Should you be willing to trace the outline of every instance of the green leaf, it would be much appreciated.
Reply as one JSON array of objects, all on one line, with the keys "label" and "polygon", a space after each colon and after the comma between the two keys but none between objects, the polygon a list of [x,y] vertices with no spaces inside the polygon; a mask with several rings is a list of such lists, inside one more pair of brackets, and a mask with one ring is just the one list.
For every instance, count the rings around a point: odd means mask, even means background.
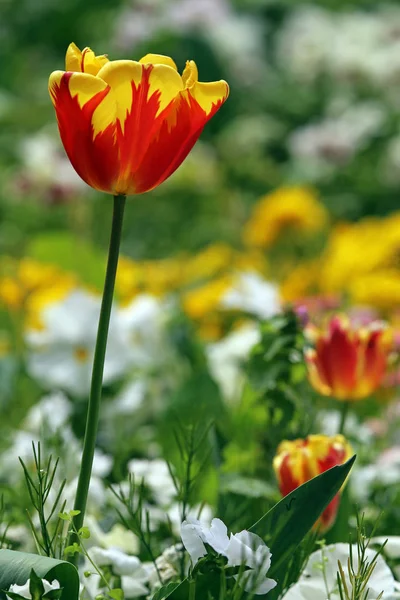
[{"label": "green leaf", "polygon": [[[79,578],[78,573],[75,567],[69,563],[59,560],[37,555],[7,550],[0,550],[0,590],[6,590],[13,584],[23,585],[31,576],[32,568],[39,579],[45,579],[51,582],[56,579],[60,583],[60,587],[63,588],[61,598],[63,600],[78,600],[79,592]],[[0,591],[0,599],[5,600],[5,593]]]},{"label": "green leaf", "polygon": [[76,542],[75,541],[72,545],[65,547],[64,551],[64,555],[67,556],[72,555],[76,553],[81,553],[82,550],[81,549],[80,545]]},{"label": "green leaf", "polygon": [[50,590],[43,596],[43,600],[58,600],[62,598],[63,590],[61,589],[52,589],[54,590]]},{"label": "green leaf", "polygon": [[33,568],[30,573],[29,579],[30,579],[29,591],[33,600],[41,600],[45,590],[43,585],[42,578],[37,575]]},{"label": "green leaf", "polygon": [[84,283],[94,286],[99,289],[102,289],[104,273],[104,254],[92,246],[89,242],[79,239],[70,233],[57,231],[59,232],[43,233],[32,240],[28,246],[26,254],[30,257],[42,262],[54,264],[66,271],[77,274],[81,278]]},{"label": "green leaf", "polygon": [[357,456],[353,456],[349,461],[342,465],[334,467],[305,483],[286,496],[249,529],[264,539],[272,552],[272,563],[268,573],[268,577],[274,577],[280,567],[294,551],[298,545],[315,523],[318,518],[342,486],[348,475]]},{"label": "green leaf", "polygon": [[181,584],[180,582],[171,582],[167,584],[158,589],[156,593],[153,595],[151,600],[163,600],[169,597]]},{"label": "green leaf", "polygon": [[90,537],[90,531],[88,527],[84,526],[79,529],[78,534],[81,538],[85,539],[89,539]]},{"label": "green leaf", "polygon": [[108,593],[109,597],[113,599],[114,600],[124,600],[124,594],[123,590],[119,588],[115,588],[115,589],[109,591]]}]

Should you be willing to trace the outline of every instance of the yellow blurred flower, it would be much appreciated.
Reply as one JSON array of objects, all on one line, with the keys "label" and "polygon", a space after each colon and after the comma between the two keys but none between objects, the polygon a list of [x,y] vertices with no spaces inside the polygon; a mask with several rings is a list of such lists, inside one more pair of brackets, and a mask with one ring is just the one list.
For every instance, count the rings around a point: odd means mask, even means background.
[{"label": "yellow blurred flower", "polygon": [[233,279],[231,275],[224,275],[219,278],[212,280],[201,286],[187,291],[182,295],[183,308],[186,314],[191,318],[197,320],[202,318],[218,309],[222,298],[225,292],[231,287]]},{"label": "yellow blurred flower", "polygon": [[400,304],[400,271],[395,269],[383,269],[376,272],[369,273],[356,278],[349,284],[349,294],[351,301],[355,304],[369,305],[386,311],[396,309]]},{"label": "yellow blurred flower", "polygon": [[[382,279],[386,288],[390,277],[389,272],[394,274],[398,267],[398,258],[400,251],[400,212],[385,218],[368,218],[354,224],[346,223],[338,225],[332,232],[322,259],[320,286],[323,292],[348,292],[354,282],[367,274],[386,271],[386,275]],[[360,284],[356,292],[356,296],[363,296],[364,285]],[[376,305],[380,305],[381,299]]]},{"label": "yellow blurred flower", "polygon": [[139,293],[148,293],[157,296],[162,296],[176,290],[181,286],[184,275],[184,264],[181,258],[170,258],[157,260],[135,261],[126,257],[120,257],[116,280],[116,293],[123,304],[128,303]]},{"label": "yellow blurred flower", "polygon": [[234,249],[223,243],[216,243],[206,247],[193,256],[187,258],[185,262],[185,282],[190,283],[194,281],[201,281],[218,275],[223,271],[231,267],[234,259]]},{"label": "yellow blurred flower", "polygon": [[47,303],[61,298],[77,285],[77,279],[75,275],[61,271],[57,266],[43,263],[29,258],[18,260],[7,258],[2,261],[0,283],[0,303],[12,311],[24,311],[27,322],[32,326],[39,327],[39,313]]},{"label": "yellow blurred flower", "polygon": [[320,274],[320,264],[319,260],[300,263],[293,268],[282,282],[280,288],[280,294],[284,302],[293,302],[307,297],[313,294],[317,291]]},{"label": "yellow blurred flower", "polygon": [[245,245],[260,247],[268,247],[274,244],[283,232],[287,230],[295,231],[305,234],[314,233],[324,228],[328,220],[328,213],[324,206],[320,203],[316,194],[312,189],[301,186],[288,186],[280,188],[261,198],[254,208],[251,216],[244,228],[243,237]]}]

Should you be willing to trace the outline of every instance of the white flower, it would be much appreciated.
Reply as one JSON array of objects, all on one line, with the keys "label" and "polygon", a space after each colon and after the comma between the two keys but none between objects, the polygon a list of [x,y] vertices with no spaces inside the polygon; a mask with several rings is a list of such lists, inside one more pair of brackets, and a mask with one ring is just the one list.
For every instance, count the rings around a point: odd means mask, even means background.
[{"label": "white flower", "polygon": [[156,566],[152,563],[146,563],[142,566],[146,568],[148,576],[148,584],[152,592],[161,587],[160,577],[164,585],[174,578],[178,577],[181,564],[182,554],[183,548],[182,544],[177,544],[167,548],[156,560]]},{"label": "white flower", "polygon": [[116,575],[132,575],[136,572],[143,575],[144,571],[140,561],[136,556],[131,556],[119,549],[114,547],[106,548],[101,548],[94,545],[89,551],[90,556],[97,566],[111,566]]},{"label": "white flower", "polygon": [[144,459],[134,459],[128,462],[128,471],[133,474],[138,483],[144,481],[146,485],[152,492],[157,502],[161,506],[168,506],[176,495],[176,490],[166,462],[161,459],[150,460]]},{"label": "white flower", "polygon": [[[206,504],[196,505],[190,508],[187,514],[187,520],[198,519],[203,526],[210,526],[213,516],[213,512],[210,506]],[[180,503],[174,502],[167,510],[168,521],[171,525],[171,529],[173,533],[179,536],[181,529],[182,518],[181,507]]]},{"label": "white flower", "polygon": [[351,482],[352,490],[358,500],[365,502],[374,486],[378,485],[388,486],[400,483],[400,446],[393,446],[380,454],[376,461],[365,466],[355,468],[351,478]]},{"label": "white flower", "polygon": [[209,345],[206,350],[209,368],[213,377],[220,387],[225,399],[229,401],[234,401],[239,398],[244,380],[242,368],[248,357],[251,350],[260,340],[260,333],[258,327],[254,324],[245,325],[231,333],[221,340]]},{"label": "white flower", "polygon": [[141,597],[148,594],[149,590],[145,584],[147,583],[147,573],[144,571],[133,576],[125,576],[127,575],[121,577],[121,585],[126,599]]},{"label": "white flower", "polygon": [[133,367],[140,369],[148,368],[163,361],[168,355],[167,346],[165,336],[165,325],[168,314],[168,306],[166,302],[162,302],[155,297],[148,294],[141,294],[134,299],[129,305],[120,310],[118,316],[120,325],[127,337],[129,345],[129,360]]},{"label": "white flower", "polygon": [[383,109],[378,103],[370,101],[342,107],[335,109],[336,114],[328,115],[324,120],[303,126],[294,131],[289,138],[289,148],[294,157],[302,161],[314,161],[318,164],[326,164],[341,165],[347,162],[358,151],[364,148],[373,137],[380,134],[385,118]]},{"label": "white flower", "polygon": [[[339,559],[346,574],[349,555],[349,544],[339,543],[328,546],[311,554],[304,570],[299,580],[285,595],[283,600],[325,600],[328,596],[332,600],[339,600],[340,596],[337,587],[338,560]],[[368,583],[369,592],[367,596],[368,600],[375,600],[383,592],[383,600],[393,600],[397,597],[395,593],[395,581],[391,571],[380,555]],[[358,559],[357,546],[354,545],[352,553],[354,568],[358,568]],[[371,549],[366,549],[366,559],[371,562],[376,553]],[[347,585],[352,589],[350,582],[346,579]]]},{"label": "white flower", "polygon": [[122,389],[112,402],[109,403],[105,408],[105,412],[111,417],[116,415],[133,415],[143,404],[148,387],[146,381],[142,379],[138,379],[130,382]]},{"label": "white flower", "polygon": [[133,532],[126,529],[119,523],[115,524],[107,533],[102,530],[97,521],[92,515],[85,515],[85,524],[88,528],[90,532],[90,537],[86,542],[87,548],[91,545],[98,546],[105,548],[115,548],[129,554],[136,554],[139,550],[139,544],[138,539]]},{"label": "white flower", "polygon": [[392,559],[400,559],[400,536],[379,536],[371,539],[371,544],[380,546],[385,543],[383,551],[384,555]]},{"label": "white flower", "polygon": [[239,566],[244,565],[250,568],[245,571],[241,580],[244,584],[245,590],[257,594],[265,594],[274,588],[278,582],[265,577],[271,565],[271,552],[260,537],[255,534],[245,530],[237,534],[228,535],[227,526],[219,519],[213,519],[210,528],[204,527],[197,519],[187,519],[181,525],[181,535],[182,541],[191,558],[193,566],[202,557],[207,555],[206,543],[217,553],[226,557],[228,566]]},{"label": "white flower", "polygon": [[81,179],[71,165],[64,152],[60,152],[60,148],[56,136],[50,135],[45,129],[32,136],[25,138],[22,143],[20,148],[20,152],[25,172],[32,183],[38,185],[56,185],[70,191],[83,191],[85,187]]},{"label": "white flower", "polygon": [[[29,588],[30,584],[30,579],[23,585],[12,584],[9,589],[9,591],[18,594],[27,599],[31,600],[32,598]],[[42,580],[45,594],[51,590],[55,590],[60,589],[60,585],[58,581],[54,579],[50,584],[47,580],[43,579]],[[8,600],[11,600],[10,596],[7,595]]]},{"label": "white flower", "polygon": [[[58,388],[76,395],[85,395],[89,392],[95,343],[100,311],[100,299],[84,290],[76,290],[59,302],[50,304],[45,307],[41,315],[44,326],[42,330],[31,330],[27,332],[26,338],[30,351],[28,357],[28,370],[31,375],[40,381],[42,385],[51,389]],[[118,313],[114,310],[111,317],[103,379],[105,384],[109,383],[123,375],[130,364],[128,339],[118,317]]]},{"label": "white flower", "polygon": [[[374,437],[371,431],[367,426],[360,422],[356,415],[352,414],[349,414],[346,421],[346,436],[359,442],[358,443],[367,445],[372,443]],[[327,411],[319,411],[318,416],[318,430],[322,433],[329,436],[334,436],[339,429],[341,416],[339,412],[340,411],[331,410]]]},{"label": "white flower", "polygon": [[225,292],[221,300],[220,304],[222,308],[230,310],[239,310],[256,316],[262,319],[266,319],[278,313],[281,309],[278,288],[275,284],[270,283],[257,273],[249,271],[237,274],[232,287]]},{"label": "white flower", "polygon": [[72,404],[62,392],[54,392],[44,397],[28,411],[23,424],[24,428],[32,432],[39,434],[43,428],[53,433],[63,427],[68,421],[72,413]]}]

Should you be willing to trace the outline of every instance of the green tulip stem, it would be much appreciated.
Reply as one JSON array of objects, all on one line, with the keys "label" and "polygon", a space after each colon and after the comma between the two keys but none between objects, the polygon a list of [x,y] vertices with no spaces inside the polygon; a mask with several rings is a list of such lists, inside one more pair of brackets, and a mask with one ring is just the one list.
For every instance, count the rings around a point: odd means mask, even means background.
[{"label": "green tulip stem", "polygon": [[[122,227],[126,197],[122,195],[114,196],[112,226],[109,247],[108,259],[101,307],[94,356],[90,391],[82,458],[74,507],[75,510],[80,512],[73,517],[73,529],[78,532],[83,525],[91,476],[98,426],[104,367],[109,327],[119,254]],[[75,532],[70,533],[69,545],[80,542]],[[70,562],[76,565],[80,554],[76,552],[70,557]]]},{"label": "green tulip stem", "polygon": [[341,411],[341,415],[339,429],[338,433],[344,435],[345,426],[348,414],[349,413],[350,403],[349,401],[343,401],[342,404]]}]

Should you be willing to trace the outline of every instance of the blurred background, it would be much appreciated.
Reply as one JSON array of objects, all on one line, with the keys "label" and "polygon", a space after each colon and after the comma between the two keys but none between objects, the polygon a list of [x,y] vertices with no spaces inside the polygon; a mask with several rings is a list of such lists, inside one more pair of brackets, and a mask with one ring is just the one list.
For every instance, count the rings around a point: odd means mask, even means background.
[{"label": "blurred background", "polygon": [[[17,11],[13,0],[0,1],[0,296],[4,336],[9,326],[7,314],[23,309],[34,323],[37,309],[79,283],[100,291],[110,224],[111,198],[94,192],[77,177],[64,154],[47,90],[49,72],[64,68],[65,51],[70,41],[111,58],[139,58],[149,52],[171,55],[182,70],[188,58],[196,61],[203,82],[224,78],[231,86],[230,99],[206,127],[200,141],[180,169],[159,189],[128,200],[117,289],[118,299],[127,303],[141,290],[159,296],[180,291],[187,314],[198,321],[213,310],[234,269],[249,271],[277,284],[282,301],[332,306],[350,303],[369,307],[394,320],[400,297],[400,215],[398,211],[400,179],[400,7],[399,2],[270,0],[133,0],[129,1],[77,0],[61,3],[51,0],[21,0]],[[220,337],[223,327],[213,318],[200,330],[206,338]]]},{"label": "blurred background", "polygon": [[[398,349],[400,285],[400,3],[347,0],[95,0],[18,0],[0,0],[0,414],[6,434],[0,437],[1,485],[6,481],[11,507],[25,508],[13,480],[17,456],[31,456],[32,431],[39,433],[37,406],[48,415],[50,434],[70,421],[77,440],[82,437],[112,212],[112,197],[93,191],[76,176],[63,150],[47,88],[49,73],[64,68],[65,52],[71,41],[114,59],[139,59],[148,53],[169,54],[182,72],[188,58],[198,63],[200,81],[228,80],[231,96],[206,127],[188,158],[171,178],[149,194],[128,198],[116,290],[116,322],[111,328],[98,447],[114,459],[111,481],[121,481],[131,458],[155,458],[171,455],[171,425],[177,412],[202,422],[203,409],[223,430],[223,470],[231,476],[232,494],[251,487],[235,483],[237,474],[273,481],[271,461],[279,441],[314,431],[336,432],[337,405],[323,398],[320,405],[332,409],[325,420],[330,427],[314,426],[315,409],[303,370],[297,371],[303,350],[290,317],[260,330],[259,323],[289,305],[304,307],[314,321],[331,309],[347,311],[362,323],[381,317],[393,324]],[[367,464],[369,480],[392,476],[389,494],[386,478],[369,514],[372,523],[385,508],[380,527],[384,533],[400,522],[398,482],[400,478],[398,403],[374,424],[377,434],[376,452],[395,444],[371,474],[371,436],[356,421],[353,430],[360,441],[359,464]],[[248,395],[240,405],[244,381],[242,366],[256,343],[269,351],[250,362],[250,375],[262,388],[261,401]],[[216,504],[217,481],[207,476],[198,498]],[[379,400],[393,400],[400,375],[392,371]],[[278,377],[297,392],[288,397],[275,384]],[[383,402],[366,407],[365,414],[381,417]],[[75,461],[65,475],[72,481],[80,461],[78,441]],[[271,486],[258,495],[276,498],[278,488]],[[72,437],[64,433],[67,461]],[[239,512],[235,501],[229,521]]]}]

